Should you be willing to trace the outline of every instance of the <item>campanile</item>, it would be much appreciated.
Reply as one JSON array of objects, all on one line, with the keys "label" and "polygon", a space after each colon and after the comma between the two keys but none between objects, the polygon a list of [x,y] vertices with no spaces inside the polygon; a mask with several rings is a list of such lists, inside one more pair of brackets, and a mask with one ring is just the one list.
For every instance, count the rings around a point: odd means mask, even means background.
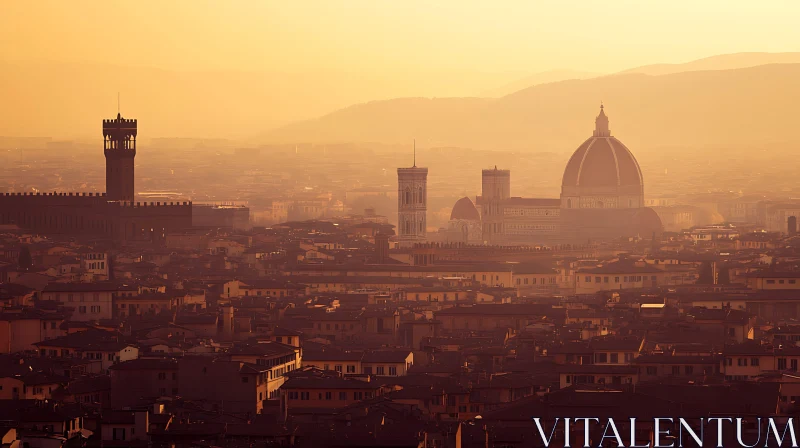
[{"label": "campanile", "polygon": [[119,113],[115,119],[103,120],[104,150],[106,161],[106,193],[109,201],[119,201],[134,202],[134,162],[136,151],[137,119],[123,119]]}]

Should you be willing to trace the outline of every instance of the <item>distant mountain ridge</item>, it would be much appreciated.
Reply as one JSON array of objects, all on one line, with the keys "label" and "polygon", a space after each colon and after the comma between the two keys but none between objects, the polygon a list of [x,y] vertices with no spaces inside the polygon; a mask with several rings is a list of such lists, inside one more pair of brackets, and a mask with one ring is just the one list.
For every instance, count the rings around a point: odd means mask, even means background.
[{"label": "distant mountain ridge", "polygon": [[316,119],[293,124],[262,134],[260,142],[334,142],[371,141],[387,143],[402,143],[417,139],[418,144],[435,146],[448,145],[489,149],[504,149],[570,152],[591,134],[600,101],[605,101],[612,131],[634,150],[639,147],[725,145],[748,145],[771,141],[798,141],[796,98],[800,98],[800,64],[785,63],[723,70],[688,71],[659,75],[624,73],[582,80],[571,80],[537,85],[498,99],[468,98],[405,98],[354,105]]},{"label": "distant mountain ridge", "polygon": [[789,64],[800,63],[800,52],[773,53],[755,52],[747,52],[712,56],[680,64],[660,64],[648,65],[617,72],[616,74],[638,73],[652,75],[660,75],[691,71],[720,70],[726,70],[753,67],[761,65],[776,64]]},{"label": "distant mountain ridge", "polygon": [[527,76],[502,86],[482,92],[479,96],[483,97],[498,98],[535,85],[541,84],[545,84],[567,80],[578,79],[586,79],[596,77],[602,75],[598,73],[572,70],[552,70]]}]

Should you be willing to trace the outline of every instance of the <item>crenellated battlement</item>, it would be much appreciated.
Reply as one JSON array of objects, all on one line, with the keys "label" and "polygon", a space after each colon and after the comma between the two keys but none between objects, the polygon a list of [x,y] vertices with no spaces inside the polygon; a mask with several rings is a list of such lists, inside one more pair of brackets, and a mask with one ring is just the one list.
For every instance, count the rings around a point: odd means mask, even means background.
[{"label": "crenellated battlement", "polygon": [[192,207],[192,201],[182,201],[160,202],[143,202],[121,201],[117,201],[108,203],[113,204],[126,208],[148,208],[183,207]]},{"label": "crenellated battlement", "polygon": [[22,206],[26,205],[37,206],[85,206],[100,207],[97,211],[115,209],[164,209],[171,208],[180,209],[192,207],[192,201],[155,201],[147,201],[143,202],[135,201],[108,201],[106,193],[82,192],[15,192],[11,193],[3,192],[0,196],[0,206],[7,201],[13,201],[14,206]]},{"label": "crenellated battlement", "polygon": [[70,197],[105,197],[107,193],[79,192],[11,192],[2,192],[0,196],[17,196],[40,197],[38,196],[46,197],[44,196],[51,197],[55,196]]},{"label": "crenellated battlement", "polygon": [[137,123],[137,119],[129,119],[119,118],[117,119],[104,119],[103,122],[104,124],[117,123],[135,124]]},{"label": "crenellated battlement", "polygon": [[112,139],[117,139],[129,137],[136,137],[137,133],[138,123],[136,119],[123,119],[119,113],[115,119],[103,119],[103,135]]}]

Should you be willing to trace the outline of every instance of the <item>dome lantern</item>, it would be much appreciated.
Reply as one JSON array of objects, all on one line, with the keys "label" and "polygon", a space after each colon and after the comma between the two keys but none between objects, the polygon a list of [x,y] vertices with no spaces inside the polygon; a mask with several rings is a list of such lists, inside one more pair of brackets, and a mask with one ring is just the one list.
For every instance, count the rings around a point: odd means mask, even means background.
[{"label": "dome lantern", "polygon": [[604,112],[604,107],[601,101],[600,112],[596,119],[596,127],[593,136],[598,137],[610,137],[609,123],[608,118]]},{"label": "dome lantern", "polygon": [[600,112],[596,118],[596,127],[594,133],[573,154],[566,166],[562,180],[562,207],[567,208],[638,208],[644,206],[642,173],[638,163],[630,150],[618,139],[610,135],[607,117],[601,102]]}]

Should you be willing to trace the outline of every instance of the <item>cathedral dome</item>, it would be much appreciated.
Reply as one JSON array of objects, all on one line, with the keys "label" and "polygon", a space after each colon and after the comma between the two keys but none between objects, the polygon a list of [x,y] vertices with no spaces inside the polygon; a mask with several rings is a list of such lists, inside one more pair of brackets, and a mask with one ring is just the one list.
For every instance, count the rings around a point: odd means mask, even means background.
[{"label": "cathedral dome", "polygon": [[474,204],[469,197],[463,197],[456,202],[453,207],[451,213],[450,220],[469,220],[480,221],[480,215]]},{"label": "cathedral dome", "polygon": [[616,138],[611,136],[608,126],[608,119],[601,104],[601,110],[596,120],[596,128],[592,137],[587,140],[574,152],[565,169],[562,181],[562,187],[576,187],[582,190],[595,188],[634,187],[641,189],[643,185],[643,180],[640,167],[630,150]]}]

